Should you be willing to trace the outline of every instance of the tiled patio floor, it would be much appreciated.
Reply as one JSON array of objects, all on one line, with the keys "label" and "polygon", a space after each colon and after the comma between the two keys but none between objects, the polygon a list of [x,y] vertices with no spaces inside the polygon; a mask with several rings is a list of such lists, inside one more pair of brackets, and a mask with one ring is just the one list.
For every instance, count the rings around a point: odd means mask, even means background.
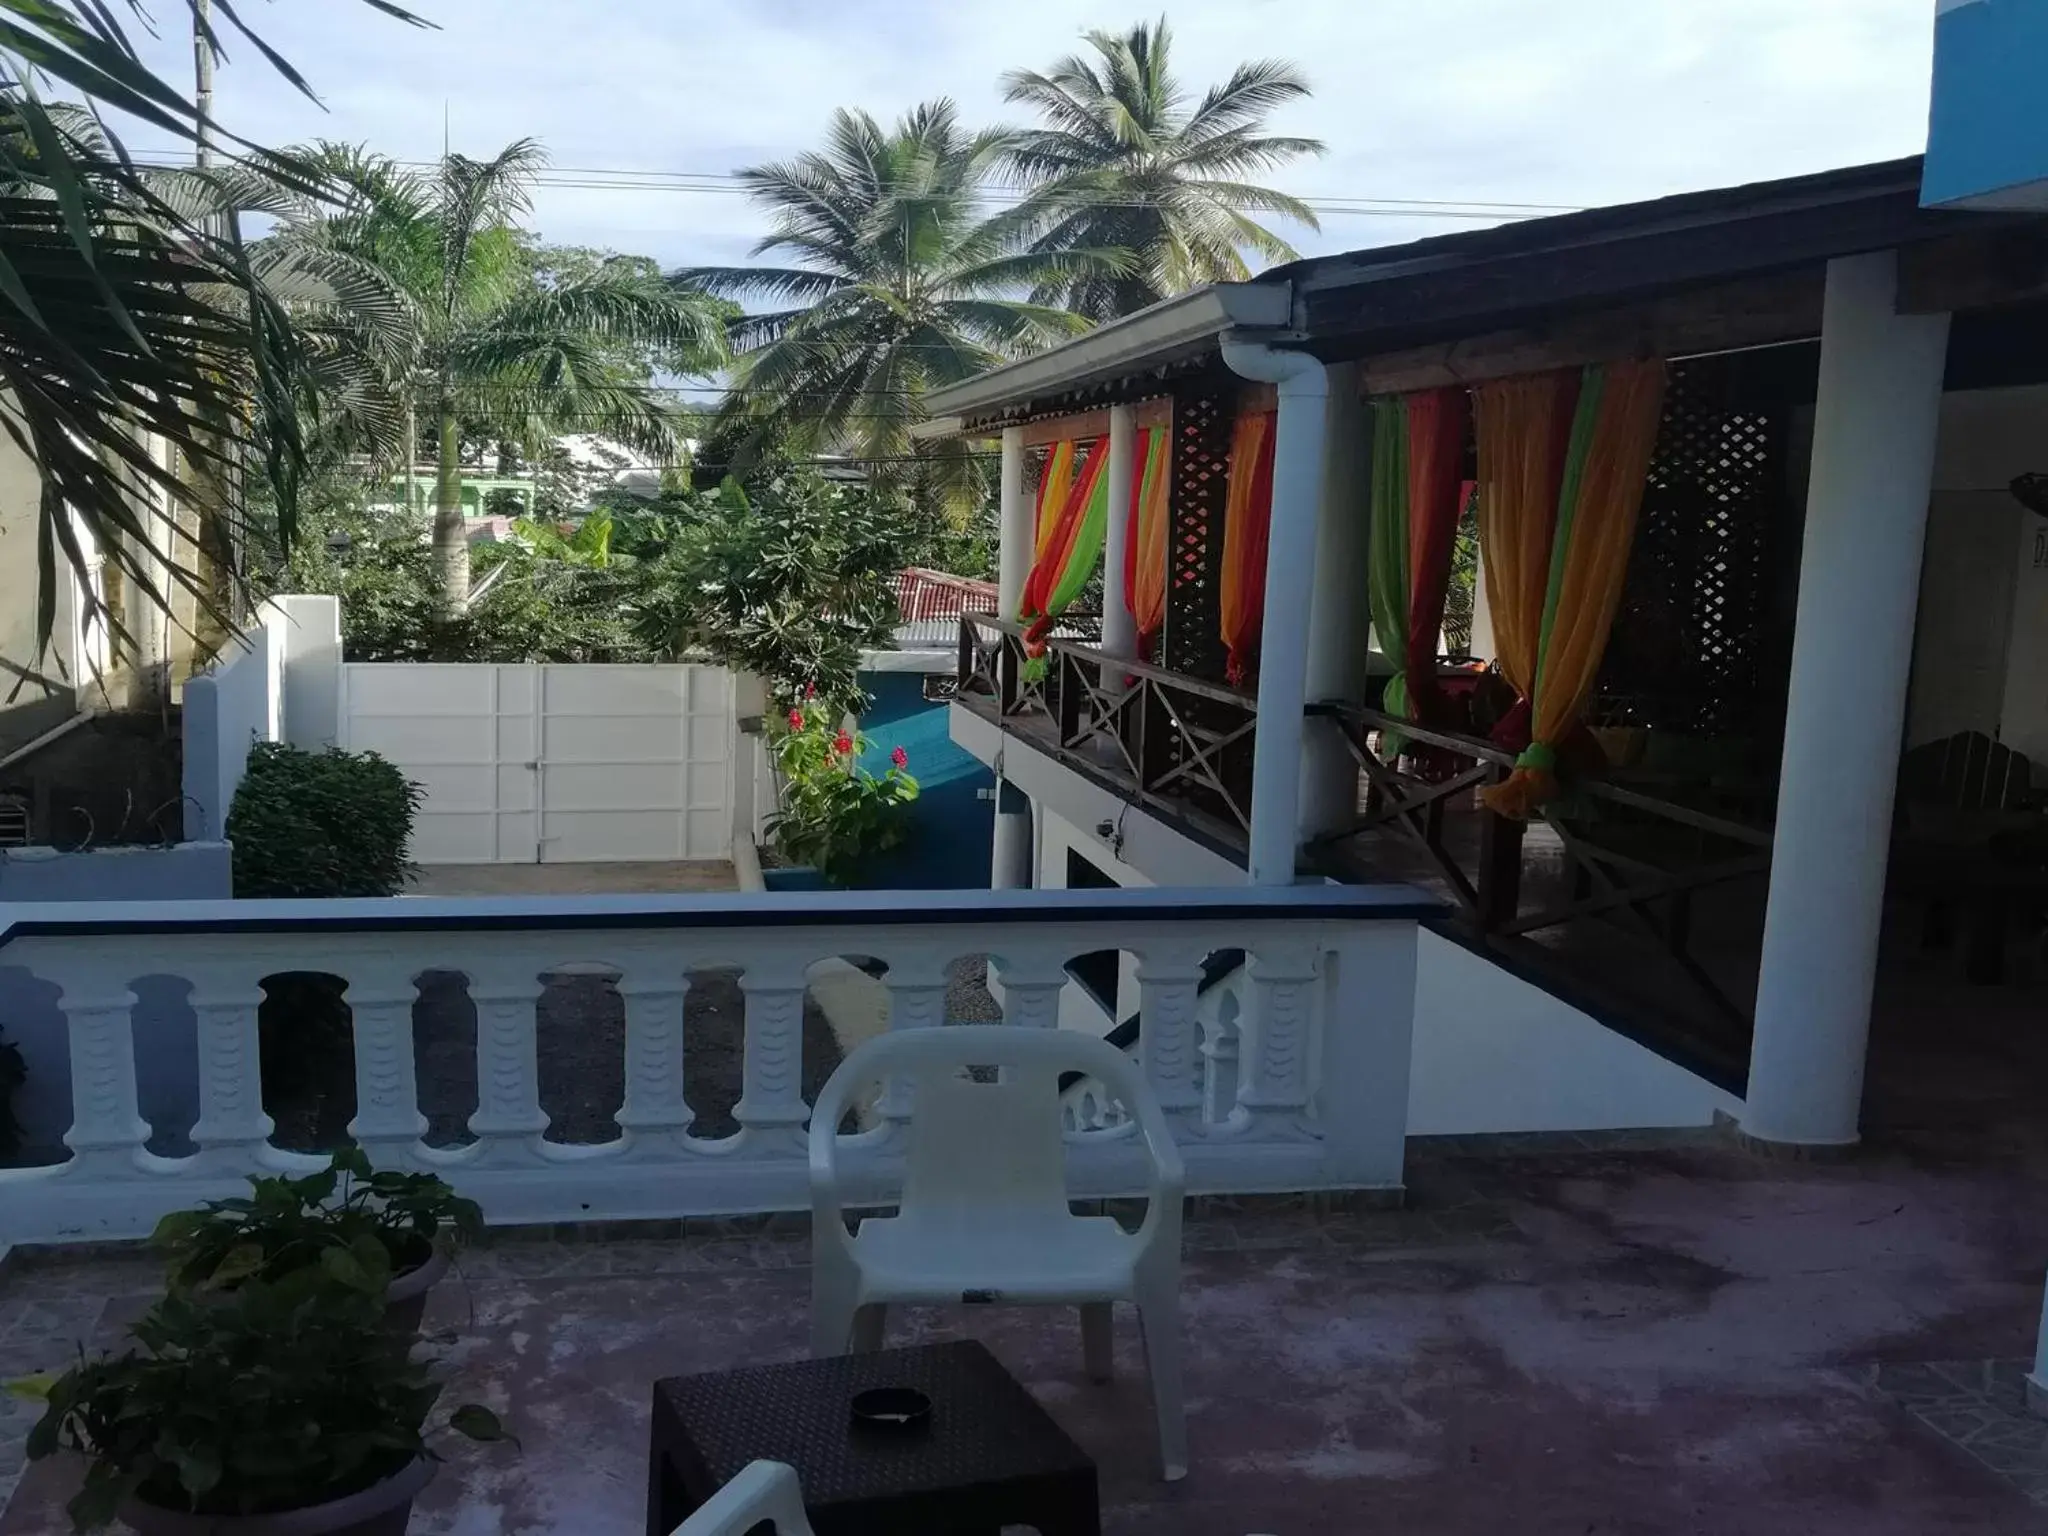
[{"label": "tiled patio floor", "polygon": [[[905,1314],[891,1328],[896,1342],[969,1331],[983,1338],[1099,1460],[1110,1536],[1351,1536],[1361,1532],[1609,1536],[1652,1532],[1898,1536],[2048,1530],[2048,1460],[2011,1453],[2003,1476],[1915,1416],[1931,1387],[1899,1365],[2015,1357],[2030,1345],[2048,1253],[2037,1185],[2021,1167],[1958,1169],[1880,1150],[1838,1165],[1767,1162],[1720,1144],[1633,1151],[1514,1144],[1420,1150],[1411,1212],[1209,1214],[1191,1226],[1185,1290],[1193,1475],[1172,1488],[1158,1482],[1133,1328],[1122,1320],[1118,1383],[1086,1385],[1071,1313]],[[467,1283],[443,1286],[432,1319],[453,1331],[454,1395],[477,1395],[506,1414],[524,1449],[458,1447],[413,1519],[420,1536],[621,1536],[641,1530],[649,1385],[656,1376],[801,1356],[805,1342],[808,1255],[800,1229],[666,1240],[501,1242],[466,1261]],[[0,1370],[43,1366],[87,1334],[109,1340],[154,1279],[145,1263],[102,1260],[19,1269],[0,1286]],[[50,1467],[33,1469],[0,1523],[0,1536],[62,1531]],[[24,1409],[8,1408],[0,1433],[20,1433]]]}]

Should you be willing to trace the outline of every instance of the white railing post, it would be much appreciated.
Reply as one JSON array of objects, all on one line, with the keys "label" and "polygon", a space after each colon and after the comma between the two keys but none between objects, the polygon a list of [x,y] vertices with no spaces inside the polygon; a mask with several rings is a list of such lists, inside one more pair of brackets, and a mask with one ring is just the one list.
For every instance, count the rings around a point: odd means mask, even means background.
[{"label": "white railing post", "polygon": [[63,1139],[74,1155],[63,1170],[68,1177],[133,1177],[139,1172],[150,1127],[138,1112],[131,1013],[137,998],[125,985],[95,991],[92,984],[65,980],[59,1006],[66,1017],[74,1119]]},{"label": "white railing post", "polygon": [[739,983],[745,999],[742,1096],[732,1111],[750,1145],[772,1153],[803,1153],[809,1111],[802,1094],[802,1040],[807,968],[800,960],[778,956],[765,961],[749,961]]},{"label": "white railing post", "polygon": [[476,1010],[478,1106],[467,1125],[478,1140],[477,1160],[488,1163],[533,1161],[538,1155],[538,1146],[550,1122],[539,1103],[537,1048],[537,1003],[543,989],[538,977],[512,966],[470,975],[470,996]]},{"label": "white railing post", "polygon": [[1200,1051],[1203,1059],[1203,1118],[1209,1126],[1219,1126],[1229,1121],[1234,1111],[1239,1083],[1240,1032],[1239,1023],[1241,1005],[1237,993],[1233,990],[1217,999],[1214,1017],[1203,1021]]},{"label": "white railing post", "polygon": [[[943,963],[905,960],[901,965],[893,964],[884,982],[890,998],[890,1031],[943,1026],[950,985]],[[909,1079],[898,1073],[887,1078],[875,1109],[879,1118],[893,1129],[900,1129],[908,1123],[913,1113],[913,1090]]]},{"label": "white railing post", "polygon": [[1009,955],[989,957],[1002,991],[1003,1022],[1009,1026],[1058,1028],[1060,997],[1069,979],[1065,966],[1065,956],[1032,947],[1014,951]]},{"label": "white railing post", "polygon": [[193,985],[189,1000],[195,1016],[198,1070],[199,1116],[191,1132],[207,1171],[253,1173],[263,1166],[274,1124],[263,1108],[258,1012],[264,997],[259,966],[207,964],[187,970]]},{"label": "white railing post", "polygon": [[1247,1004],[1240,1021],[1243,1034],[1237,1107],[1232,1126],[1238,1133],[1261,1139],[1292,1140],[1306,1138],[1314,1004],[1321,975],[1315,951],[1304,945],[1276,941],[1254,950],[1247,959]]},{"label": "white railing post", "polygon": [[1332,1187],[1390,1188],[1403,1180],[1420,933],[1414,924],[1362,924],[1352,927],[1325,956],[1314,1118],[1323,1138],[1326,1174]]},{"label": "white railing post", "polygon": [[681,977],[627,975],[616,984],[624,1006],[626,1038],[624,1098],[617,1122],[630,1138],[632,1151],[643,1156],[655,1151],[673,1152],[687,1135],[694,1118],[684,1089],[685,1009],[688,981]]},{"label": "white railing post", "polygon": [[358,1111],[349,1124],[348,1131],[375,1166],[390,1167],[416,1162],[429,1121],[419,1108],[412,1015],[419,993],[409,969],[380,971],[364,981],[350,979],[344,999],[351,1013]]},{"label": "white railing post", "polygon": [[1142,953],[1136,970],[1142,1021],[1139,1044],[1141,1067],[1165,1114],[1178,1133],[1198,1132],[1204,1115],[1198,1052],[1198,1010],[1202,952],[1193,948],[1164,950],[1149,948]]}]

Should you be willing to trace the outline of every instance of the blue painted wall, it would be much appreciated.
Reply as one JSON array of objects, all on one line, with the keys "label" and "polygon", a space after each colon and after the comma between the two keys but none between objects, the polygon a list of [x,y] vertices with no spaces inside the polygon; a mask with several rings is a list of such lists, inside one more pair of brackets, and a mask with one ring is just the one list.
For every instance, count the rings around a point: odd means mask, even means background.
[{"label": "blue painted wall", "polygon": [[2048,208],[2048,113],[2041,105],[2048,89],[2048,0],[1937,0],[1930,124],[1922,191],[1924,205],[1960,203],[1982,208]]},{"label": "blue painted wall", "polygon": [[878,861],[868,886],[879,889],[986,889],[989,885],[993,826],[993,774],[984,764],[950,740],[947,703],[925,701],[921,674],[863,672],[859,680],[874,700],[860,722],[870,745],[861,765],[877,775],[888,769],[891,752],[900,745],[909,756],[909,770],[920,782],[920,796],[911,809],[912,830],[906,844]]}]

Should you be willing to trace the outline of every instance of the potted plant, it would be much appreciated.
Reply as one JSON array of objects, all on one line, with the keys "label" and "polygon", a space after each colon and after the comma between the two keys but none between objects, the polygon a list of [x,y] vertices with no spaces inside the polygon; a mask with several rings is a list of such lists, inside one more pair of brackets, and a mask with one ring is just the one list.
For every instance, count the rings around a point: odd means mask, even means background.
[{"label": "potted plant", "polygon": [[449,1268],[451,1247],[481,1233],[481,1209],[434,1174],[375,1171],[360,1148],[335,1152],[328,1168],[302,1177],[251,1177],[251,1196],[210,1202],[194,1210],[171,1212],[157,1225],[151,1241],[168,1255],[171,1289],[209,1291],[233,1288],[252,1280],[281,1284],[329,1281],[385,1299],[391,1326],[408,1333],[418,1330],[428,1293]]},{"label": "potted plant", "polygon": [[[772,746],[784,783],[780,806],[767,825],[777,851],[789,867],[814,869],[823,884],[851,886],[871,857],[901,844],[907,832],[906,808],[920,792],[901,746],[893,751],[890,766],[879,776],[861,767],[859,759],[869,749],[867,739],[838,725],[827,708],[808,695],[788,715]],[[805,888],[802,880],[770,880],[771,888]],[[793,869],[768,872],[789,876]]]},{"label": "potted plant", "polygon": [[[26,1445],[31,1460],[68,1452],[84,1458],[83,1486],[67,1505],[77,1531],[95,1530],[119,1517],[143,1536],[404,1536],[414,1497],[432,1477],[438,1459],[425,1437],[441,1388],[404,1339],[384,1327],[379,1299],[338,1284],[272,1285],[250,1280],[223,1297],[171,1292],[134,1325],[127,1353],[81,1360],[63,1374],[16,1385],[46,1402]],[[448,1415],[446,1427],[483,1442],[510,1438],[490,1410],[470,1403]]]}]

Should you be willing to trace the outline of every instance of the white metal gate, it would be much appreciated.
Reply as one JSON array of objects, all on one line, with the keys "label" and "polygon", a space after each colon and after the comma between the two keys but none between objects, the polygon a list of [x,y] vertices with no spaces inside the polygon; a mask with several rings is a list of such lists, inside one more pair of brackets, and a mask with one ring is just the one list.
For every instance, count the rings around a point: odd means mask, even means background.
[{"label": "white metal gate", "polygon": [[349,663],[342,669],[341,744],[351,750],[376,750],[426,789],[412,842],[412,859],[421,864],[667,860],[730,857],[735,724],[732,679],[724,669],[683,665]]}]

